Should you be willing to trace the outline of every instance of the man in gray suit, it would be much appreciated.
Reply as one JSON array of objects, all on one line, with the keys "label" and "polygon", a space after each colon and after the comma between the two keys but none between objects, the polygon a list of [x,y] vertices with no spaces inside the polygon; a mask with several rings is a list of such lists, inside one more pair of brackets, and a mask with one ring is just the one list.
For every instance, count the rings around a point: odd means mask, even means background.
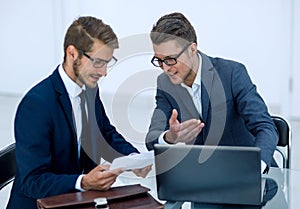
[{"label": "man in gray suit", "polygon": [[181,142],[188,144],[211,145],[248,146],[255,146],[261,148],[262,172],[267,171],[269,166],[277,166],[272,157],[277,144],[278,138],[277,130],[271,118],[266,105],[253,84],[244,65],[234,61],[209,57],[197,49],[197,38],[194,28],[182,13],[171,13],[160,18],[153,27],[151,33],[151,39],[153,44],[154,56],[151,61],[154,66],[159,67],[164,71],[157,79],[156,106],[146,138],[146,145],[149,150],[153,149],[154,144],[159,143],[175,144]]},{"label": "man in gray suit", "polygon": [[[164,73],[157,77],[156,106],[146,138],[146,146],[151,151],[156,143],[165,144],[175,144],[179,143],[205,145],[252,146],[261,148],[261,171],[266,173],[270,166],[276,166],[273,156],[278,140],[278,133],[262,98],[258,93],[248,74],[244,65],[234,61],[210,57],[198,50],[195,30],[185,16],[180,13],[171,13],[160,18],[152,28],[151,36],[154,52],[154,56],[151,61],[153,65],[162,69]],[[230,206],[197,203],[193,206],[199,208],[230,208]]]}]

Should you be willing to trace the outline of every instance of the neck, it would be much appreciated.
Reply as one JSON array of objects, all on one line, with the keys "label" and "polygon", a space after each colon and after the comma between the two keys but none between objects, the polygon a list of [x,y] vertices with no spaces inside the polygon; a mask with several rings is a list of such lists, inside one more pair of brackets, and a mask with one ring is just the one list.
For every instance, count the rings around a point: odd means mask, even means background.
[{"label": "neck", "polygon": [[81,87],[84,85],[80,82],[79,77],[75,71],[76,71],[72,66],[67,63],[64,62],[62,65],[64,70],[70,79],[75,82],[75,83]]},{"label": "neck", "polygon": [[191,66],[191,68],[185,80],[184,79],[184,84],[190,87],[192,87],[193,84],[197,75],[200,63],[200,60],[201,58],[197,52],[197,56],[194,56]]}]

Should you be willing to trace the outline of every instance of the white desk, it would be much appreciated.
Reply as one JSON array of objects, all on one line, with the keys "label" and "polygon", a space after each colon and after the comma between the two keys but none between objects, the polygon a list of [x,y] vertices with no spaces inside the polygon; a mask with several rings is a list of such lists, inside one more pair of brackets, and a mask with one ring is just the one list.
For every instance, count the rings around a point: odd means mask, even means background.
[{"label": "white desk", "polygon": [[[271,200],[267,201],[266,205],[262,207],[254,207],[252,208],[273,209],[299,209],[300,205],[300,171],[298,170],[283,169],[277,168],[271,168],[267,177],[272,179],[277,183],[278,189],[275,195]],[[147,178],[143,179],[137,177],[131,173],[127,172],[120,176],[116,185],[123,184],[134,184],[139,183],[151,189],[150,194],[158,200],[156,189],[155,171],[153,169],[149,174]],[[190,208],[191,203],[186,203],[181,207],[184,209]],[[178,205],[173,207],[174,209],[179,208]]]}]

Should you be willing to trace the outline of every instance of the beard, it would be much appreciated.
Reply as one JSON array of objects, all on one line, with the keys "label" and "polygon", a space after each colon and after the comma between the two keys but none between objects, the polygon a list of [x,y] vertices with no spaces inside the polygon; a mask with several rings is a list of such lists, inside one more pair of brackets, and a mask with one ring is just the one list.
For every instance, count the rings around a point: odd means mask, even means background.
[{"label": "beard", "polygon": [[85,83],[80,74],[78,68],[81,64],[81,62],[79,58],[78,58],[74,61],[73,66],[73,68],[74,74],[76,78],[76,80],[78,80],[82,85],[85,84]]}]

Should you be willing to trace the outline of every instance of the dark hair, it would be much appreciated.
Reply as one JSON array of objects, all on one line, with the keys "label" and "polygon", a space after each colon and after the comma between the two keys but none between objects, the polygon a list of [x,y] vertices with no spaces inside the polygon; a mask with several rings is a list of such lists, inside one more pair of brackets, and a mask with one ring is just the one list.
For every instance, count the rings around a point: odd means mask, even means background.
[{"label": "dark hair", "polygon": [[153,27],[151,31],[151,36],[150,34],[151,39],[154,44],[158,44],[171,40],[181,40],[185,42],[193,43],[197,43],[197,37],[195,31],[193,27],[186,17],[182,14],[177,12],[173,12],[175,13],[168,14],[161,17]]},{"label": "dark hair", "polygon": [[[78,49],[85,51],[91,51],[95,40],[96,39],[102,42],[110,47],[114,49],[118,48],[119,46],[117,37],[110,26],[106,24],[101,20],[94,17],[87,16],[85,17],[80,17],[71,24],[66,33],[64,41],[64,52],[66,52],[67,47],[70,45],[74,45]],[[65,61],[65,56],[64,59]]]}]

